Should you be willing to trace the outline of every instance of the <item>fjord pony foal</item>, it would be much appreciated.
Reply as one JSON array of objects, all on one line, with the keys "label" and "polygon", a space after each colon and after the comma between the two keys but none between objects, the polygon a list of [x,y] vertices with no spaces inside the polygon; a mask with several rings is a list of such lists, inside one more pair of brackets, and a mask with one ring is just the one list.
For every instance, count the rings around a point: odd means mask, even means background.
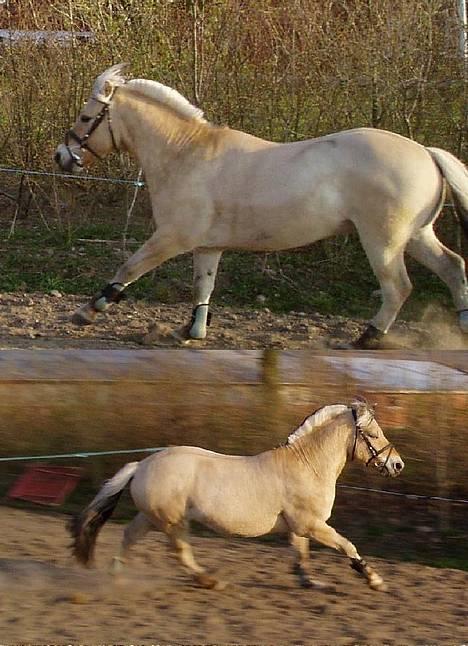
[{"label": "fjord pony foal", "polygon": [[442,245],[432,227],[444,204],[445,184],[449,185],[461,222],[468,230],[468,174],[462,163],[443,149],[427,148],[396,134],[367,128],[346,131],[311,140],[284,144],[270,142],[226,127],[216,127],[204,120],[202,112],[174,90],[154,81],[138,79],[126,81],[120,74],[120,64],[105,71],[95,82],[92,94],[75,124],[55,153],[56,160],[62,169],[71,173],[115,150],[129,152],[142,166],[152,203],[156,231],[144,245],[120,267],[106,287],[73,316],[76,323],[89,324],[112,303],[117,302],[127,286],[168,259],[185,252],[194,252],[194,311],[185,333],[196,340],[206,337],[208,307],[221,255],[224,249],[271,251],[299,247],[355,228],[381,288],[382,306],[356,344],[359,348],[376,344],[389,329],[412,288],[403,259],[405,251],[438,275],[450,289],[462,328],[468,332],[468,292],[463,259]]},{"label": "fjord pony foal", "polygon": [[85,565],[92,561],[96,539],[101,527],[111,515],[125,486],[129,483],[131,495],[139,512],[125,530],[121,551],[114,561],[117,569],[126,558],[132,545],[152,528],[165,532],[176,555],[201,586],[214,588],[223,585],[215,578],[207,574],[194,558],[186,536],[190,520],[195,520],[216,531],[246,537],[255,537],[270,533],[289,533],[297,552],[296,570],[303,585],[324,587],[307,573],[310,538],[342,552],[350,559],[352,567],[364,577],[373,589],[386,589],[382,577],[361,558],[354,545],[327,524],[334,504],[336,481],[347,461],[355,459],[375,467],[385,475],[398,476],[405,465],[392,445],[388,442],[368,405],[358,399],[349,406],[339,404],[326,406],[308,417],[289,437],[284,446],[252,456],[223,455],[199,448],[183,446],[167,448],[139,462],[129,463],[107,482],[91,503],[70,524],[74,555]]}]

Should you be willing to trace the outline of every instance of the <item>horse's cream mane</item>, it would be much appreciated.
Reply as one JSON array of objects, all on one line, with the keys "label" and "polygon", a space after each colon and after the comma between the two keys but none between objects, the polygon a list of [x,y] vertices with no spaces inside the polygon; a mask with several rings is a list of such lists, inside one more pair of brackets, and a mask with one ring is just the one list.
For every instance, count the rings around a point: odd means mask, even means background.
[{"label": "horse's cream mane", "polygon": [[143,79],[132,79],[126,85],[126,87],[160,103],[170,108],[180,115],[183,119],[194,119],[198,121],[205,122],[203,111],[192,104],[176,90],[156,81]]},{"label": "horse's cream mane", "polygon": [[294,432],[290,434],[287,440],[288,445],[292,444],[300,438],[310,433],[317,428],[349,409],[347,405],[340,404],[326,406],[319,409],[305,419],[301,424]]},{"label": "horse's cream mane", "polygon": [[121,72],[125,64],[118,64],[109,68],[96,79],[93,89],[93,96],[101,100],[106,100],[106,86],[113,88],[123,86],[139,94],[154,100],[168,107],[185,119],[194,119],[201,122],[205,122],[203,111],[192,104],[176,90],[156,81],[145,79],[132,79],[127,81]]}]

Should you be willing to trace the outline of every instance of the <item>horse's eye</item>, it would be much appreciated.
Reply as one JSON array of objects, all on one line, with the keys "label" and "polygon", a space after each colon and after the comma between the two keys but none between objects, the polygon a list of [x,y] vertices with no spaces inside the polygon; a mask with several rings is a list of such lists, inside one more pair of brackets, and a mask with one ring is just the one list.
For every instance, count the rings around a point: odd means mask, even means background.
[{"label": "horse's eye", "polygon": [[90,121],[91,119],[91,117],[86,115],[81,115],[80,118],[81,121],[86,123]]}]

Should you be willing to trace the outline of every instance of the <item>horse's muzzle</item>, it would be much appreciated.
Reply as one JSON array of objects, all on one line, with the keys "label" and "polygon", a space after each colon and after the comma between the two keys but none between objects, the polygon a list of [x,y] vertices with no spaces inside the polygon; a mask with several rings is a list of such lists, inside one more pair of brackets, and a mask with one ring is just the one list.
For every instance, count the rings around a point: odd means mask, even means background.
[{"label": "horse's muzzle", "polygon": [[54,160],[61,170],[70,173],[79,173],[82,169],[83,165],[81,160],[79,156],[72,151],[71,151],[69,147],[62,144],[58,147],[54,156]]}]

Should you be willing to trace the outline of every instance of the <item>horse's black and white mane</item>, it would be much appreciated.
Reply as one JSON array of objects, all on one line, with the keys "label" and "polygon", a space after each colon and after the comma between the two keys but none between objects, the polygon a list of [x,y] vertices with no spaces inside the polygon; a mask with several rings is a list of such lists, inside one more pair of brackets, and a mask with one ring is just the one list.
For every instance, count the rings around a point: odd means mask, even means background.
[{"label": "horse's black and white mane", "polygon": [[317,410],[306,418],[288,437],[286,444],[291,445],[300,438],[312,432],[319,427],[352,408],[356,410],[358,414],[357,420],[360,425],[365,426],[369,424],[373,418],[373,412],[366,402],[358,398],[348,406],[343,404],[337,404],[325,406]]},{"label": "horse's black and white mane", "polygon": [[192,104],[183,96],[177,91],[156,81],[144,79],[135,79],[127,80],[121,73],[124,64],[119,64],[108,69],[99,76],[94,83],[92,96],[103,101],[107,101],[106,92],[106,87],[116,88],[124,85],[128,88],[138,93],[156,101],[170,108],[185,119],[194,119],[201,122],[205,122],[203,111]]}]

